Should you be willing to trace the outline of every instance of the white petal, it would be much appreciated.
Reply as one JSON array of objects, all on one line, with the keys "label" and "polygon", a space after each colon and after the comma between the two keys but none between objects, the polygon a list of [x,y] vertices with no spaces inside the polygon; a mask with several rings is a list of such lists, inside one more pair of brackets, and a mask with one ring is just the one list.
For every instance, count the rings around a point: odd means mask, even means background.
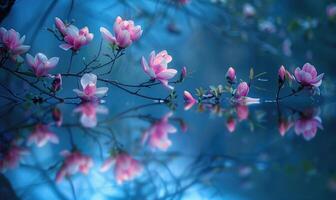
[{"label": "white petal", "polygon": [[95,93],[97,97],[101,97],[105,96],[108,90],[108,87],[101,87],[96,89],[96,93]]},{"label": "white petal", "polygon": [[85,87],[90,84],[91,86],[91,84],[96,85],[97,80],[97,76],[95,74],[89,73],[90,74],[86,73],[88,74],[84,74],[81,79],[81,84],[83,88],[87,88]]}]

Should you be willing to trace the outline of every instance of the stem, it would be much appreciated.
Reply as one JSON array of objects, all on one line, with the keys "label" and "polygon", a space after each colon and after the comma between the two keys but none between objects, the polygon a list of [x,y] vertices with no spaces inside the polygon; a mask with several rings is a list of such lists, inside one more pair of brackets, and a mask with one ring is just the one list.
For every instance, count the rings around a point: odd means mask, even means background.
[{"label": "stem", "polygon": [[64,99],[59,97],[57,97],[57,96],[42,89],[38,87],[33,83],[32,83],[28,80],[20,75],[20,73],[19,73],[3,66],[2,65],[2,69],[3,69],[14,75],[20,79],[24,81],[30,85],[32,87],[44,94],[54,98],[61,102],[64,102]]},{"label": "stem", "polygon": [[297,94],[302,91],[304,87],[300,86],[297,90],[293,91],[291,91],[293,92],[285,96],[278,98],[277,101],[280,100],[293,96]]},{"label": "stem", "polygon": [[282,87],[284,83],[285,82],[282,82],[278,84],[278,87],[276,97],[276,101],[280,100],[279,99],[280,92]]}]

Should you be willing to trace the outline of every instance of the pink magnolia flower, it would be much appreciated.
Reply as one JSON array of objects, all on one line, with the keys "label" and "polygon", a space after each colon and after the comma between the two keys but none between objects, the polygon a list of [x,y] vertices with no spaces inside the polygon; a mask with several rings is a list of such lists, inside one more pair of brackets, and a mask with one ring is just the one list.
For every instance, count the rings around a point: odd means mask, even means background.
[{"label": "pink magnolia flower", "polygon": [[79,112],[81,113],[80,122],[82,125],[83,126],[88,128],[92,128],[97,126],[97,114],[106,114],[108,113],[108,109],[105,107],[101,105],[99,105],[95,103],[90,102],[86,102],[81,104],[73,111],[75,112]]},{"label": "pink magnolia flower", "polygon": [[119,16],[115,19],[114,28],[115,36],[112,35],[110,31],[103,27],[100,27],[100,31],[102,35],[103,38],[112,45],[116,45],[121,48],[125,48],[131,45],[134,41],[138,40],[141,36],[143,31],[142,32],[141,26],[137,25],[137,26],[134,25],[134,21],[130,20],[124,20]]},{"label": "pink magnolia flower", "polygon": [[26,60],[28,64],[28,65],[32,67],[33,71],[37,77],[45,76],[48,74],[49,70],[53,69],[58,64],[59,60],[59,58],[57,57],[53,57],[49,59],[43,53],[39,53],[34,56],[36,57],[31,56],[30,54],[26,54]]},{"label": "pink magnolia flower", "polygon": [[322,121],[320,117],[315,114],[314,115],[306,114],[304,115],[302,115],[301,118],[296,121],[295,124],[294,130],[297,135],[301,135],[302,134],[305,140],[309,141],[310,140],[316,136],[317,130],[318,128],[322,129]]},{"label": "pink magnolia flower", "polygon": [[247,119],[249,115],[249,111],[248,106],[239,104],[237,105],[235,106],[237,107],[235,107],[238,118],[241,121]]},{"label": "pink magnolia flower", "polygon": [[284,66],[283,65],[279,68],[278,73],[279,80],[284,81],[285,79],[286,70]]},{"label": "pink magnolia flower", "polygon": [[52,83],[52,88],[51,88],[53,92],[56,92],[60,90],[62,86],[62,78],[61,74],[56,74],[58,75],[54,76],[54,79]]},{"label": "pink magnolia flower", "polygon": [[181,71],[181,75],[183,81],[184,77],[185,79],[187,75],[187,68],[184,66]]},{"label": "pink magnolia flower", "polygon": [[165,86],[170,89],[173,89],[173,87],[169,85],[168,84],[168,80],[172,78],[176,75],[177,71],[178,70],[172,69],[168,69],[168,63],[172,62],[172,57],[168,54],[166,50],[164,50],[159,53],[155,55],[155,51],[151,52],[149,61],[149,65],[144,57],[142,57],[142,61],[141,61],[143,69],[147,75],[148,75],[153,79],[155,79],[159,81]]},{"label": "pink magnolia flower", "polygon": [[81,84],[83,91],[76,89],[73,90],[78,96],[84,100],[90,101],[95,100],[98,98],[105,96],[109,88],[105,87],[96,88],[97,80],[97,76],[94,74],[90,73],[88,74],[84,74],[81,79]]},{"label": "pink magnolia flower", "polygon": [[231,133],[235,131],[236,126],[236,122],[234,118],[233,117],[229,117],[226,123],[226,126],[229,132]]},{"label": "pink magnolia flower", "polygon": [[73,175],[79,172],[83,173],[84,174],[88,174],[89,170],[93,165],[92,157],[91,159],[90,157],[85,155],[78,151],[70,152],[65,150],[61,152],[61,154],[65,159],[60,169],[56,174],[56,182],[61,182],[64,178],[64,177]]},{"label": "pink magnolia flower", "polygon": [[11,144],[8,150],[4,153],[1,152],[0,157],[1,155],[0,164],[0,171],[3,172],[4,172],[9,169],[13,169],[13,168],[17,167],[20,161],[22,156],[25,155],[29,154],[28,150],[20,147],[14,144]]},{"label": "pink magnolia flower", "polygon": [[38,146],[36,147],[42,147],[48,143],[49,141],[52,143],[57,144],[59,143],[59,139],[57,135],[50,131],[48,125],[39,124],[37,125],[36,125],[34,130],[30,135],[28,138],[28,143],[30,146],[30,144],[34,143]]},{"label": "pink magnolia flower", "polygon": [[248,95],[249,91],[249,87],[247,83],[245,82],[241,82],[237,87],[237,88],[234,95],[235,97],[235,98],[239,99],[243,97],[246,97]]},{"label": "pink magnolia flower", "polygon": [[126,153],[124,152],[118,154],[114,158],[113,156],[109,157],[103,164],[100,171],[104,172],[110,169],[113,164],[115,164],[114,173],[116,180],[118,184],[121,184],[126,181],[132,180],[141,174],[141,173],[143,169],[142,165],[136,160]]},{"label": "pink magnolia flower", "polygon": [[227,72],[226,74],[226,78],[229,82],[230,83],[234,83],[236,79],[236,73],[234,68],[232,67],[230,67]]},{"label": "pink magnolia flower", "polygon": [[171,146],[172,142],[169,140],[168,135],[170,133],[175,133],[177,130],[173,125],[169,124],[168,118],[172,116],[171,112],[167,113],[162,119],[155,123],[145,132],[143,140],[144,142],[149,136],[149,144],[152,148],[162,150],[160,151],[165,151]]},{"label": "pink magnolia flower", "polygon": [[83,46],[88,44],[93,39],[94,35],[90,33],[88,27],[83,27],[82,29],[78,29],[76,26],[72,25],[65,25],[62,20],[56,17],[55,20],[56,27],[62,35],[64,38],[65,44],[60,44],[60,48],[67,51],[67,50],[72,49],[73,51],[77,51]]},{"label": "pink magnolia flower", "polygon": [[234,93],[234,103],[236,103],[244,105],[256,104],[260,103],[260,99],[259,98],[255,98],[247,97],[247,96],[249,92],[249,87],[247,83],[245,82],[241,82],[237,87],[237,88]]},{"label": "pink magnolia flower", "polygon": [[336,4],[332,4],[328,5],[326,9],[326,13],[329,18],[334,18],[336,15]]},{"label": "pink magnolia flower", "polygon": [[248,18],[253,17],[256,15],[256,11],[255,9],[251,4],[247,3],[245,5],[244,3],[243,9],[243,13],[244,17]]},{"label": "pink magnolia flower", "polygon": [[193,97],[188,91],[184,91],[184,97],[185,103],[184,110],[189,110],[196,102],[197,104],[197,100],[193,98]]},{"label": "pink magnolia flower", "polygon": [[0,44],[2,44],[11,55],[12,58],[15,59],[18,57],[22,54],[26,53],[30,48],[31,47],[27,45],[23,45],[24,39],[25,41],[25,36],[20,37],[20,33],[17,32],[13,29],[8,30],[2,27],[0,27]]},{"label": "pink magnolia flower", "polygon": [[288,131],[293,125],[292,121],[289,121],[285,119],[280,119],[278,127],[279,132],[281,136],[285,136],[286,132],[288,132]]},{"label": "pink magnolia flower", "polygon": [[62,36],[66,36],[67,30],[67,25],[63,24],[65,23],[60,19],[61,18],[55,17],[55,23],[56,27],[58,30],[62,35]]},{"label": "pink magnolia flower", "polygon": [[318,87],[322,84],[322,80],[324,75],[324,73],[321,74],[317,76],[317,72],[314,66],[309,63],[307,63],[302,67],[302,71],[299,67],[295,69],[295,77],[298,83],[302,85],[302,86],[313,87]]}]

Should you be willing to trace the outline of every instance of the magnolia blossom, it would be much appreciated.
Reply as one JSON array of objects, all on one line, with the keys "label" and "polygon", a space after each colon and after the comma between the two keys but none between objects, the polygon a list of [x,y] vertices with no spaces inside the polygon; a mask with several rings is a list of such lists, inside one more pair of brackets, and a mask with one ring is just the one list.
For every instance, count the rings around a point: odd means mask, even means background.
[{"label": "magnolia blossom", "polygon": [[54,79],[52,83],[52,88],[51,88],[53,92],[56,92],[60,90],[62,86],[62,78],[61,74],[56,74],[58,75],[54,76]]},{"label": "magnolia blossom", "polygon": [[322,121],[320,117],[315,114],[313,115],[302,115],[295,123],[294,129],[296,134],[299,135],[303,134],[304,139],[308,141],[315,137],[318,128],[322,129]]},{"label": "magnolia blossom", "polygon": [[62,20],[56,17],[55,20],[56,27],[62,35],[64,38],[65,44],[61,44],[60,47],[61,48],[66,51],[70,49],[74,51],[78,51],[82,46],[86,45],[93,39],[94,35],[90,33],[88,27],[83,27],[83,28],[79,30],[76,26],[72,25],[65,25]]},{"label": "magnolia blossom", "polygon": [[169,140],[168,135],[170,133],[175,133],[177,130],[173,125],[169,124],[168,118],[172,116],[171,112],[167,113],[162,119],[155,123],[145,132],[143,140],[144,142],[149,136],[149,144],[152,148],[157,149],[164,151],[165,151],[171,146],[172,142]]},{"label": "magnolia blossom", "polygon": [[78,151],[70,152],[66,150],[61,152],[61,154],[65,159],[60,169],[57,173],[56,176],[56,182],[59,182],[63,180],[65,176],[70,176],[79,172],[80,172],[84,174],[88,174],[88,173],[90,169],[93,165],[93,161],[90,157],[85,155]]},{"label": "magnolia blossom", "polygon": [[83,126],[88,128],[92,128],[97,126],[97,114],[106,114],[108,113],[108,109],[104,106],[96,104],[98,103],[88,102],[86,102],[81,104],[73,111],[81,113],[80,122],[82,125]]},{"label": "magnolia blossom", "polygon": [[245,5],[244,3],[243,9],[243,13],[244,17],[254,17],[256,15],[256,11],[255,9],[251,4],[247,3]]},{"label": "magnolia blossom", "polygon": [[147,75],[148,75],[153,79],[155,79],[159,81],[165,86],[170,89],[173,89],[173,87],[169,85],[168,84],[169,79],[171,79],[176,75],[177,71],[178,70],[172,69],[168,69],[168,63],[172,62],[172,57],[168,54],[166,50],[164,50],[159,53],[155,55],[155,51],[151,52],[149,60],[149,65],[146,60],[143,56],[141,61],[143,69]]},{"label": "magnolia blossom", "polygon": [[226,79],[227,79],[229,83],[234,83],[236,79],[236,73],[234,68],[232,67],[230,67],[227,72],[226,75]]},{"label": "magnolia blossom", "polygon": [[317,72],[314,66],[309,63],[307,63],[300,69],[299,67],[295,69],[295,77],[298,83],[302,85],[302,86],[311,87],[318,87],[322,84],[322,80],[324,75],[324,73],[321,74],[317,76]]},{"label": "magnolia blossom", "polygon": [[186,78],[187,74],[187,68],[184,66],[181,71],[181,79],[184,80],[182,79]]},{"label": "magnolia blossom", "polygon": [[282,65],[279,69],[278,72],[279,81],[283,83],[284,82],[286,78],[293,80],[295,80],[294,76]]},{"label": "magnolia blossom", "polygon": [[336,15],[336,4],[332,4],[328,5],[326,9],[326,13],[329,18],[334,18]]},{"label": "magnolia blossom", "polygon": [[28,138],[28,144],[36,143],[37,147],[42,147],[48,143],[49,141],[52,143],[57,144],[59,143],[59,139],[57,135],[50,131],[48,125],[38,124]]},{"label": "magnolia blossom", "polygon": [[48,74],[49,70],[53,69],[58,64],[59,60],[59,58],[57,57],[53,57],[49,59],[42,53],[37,53],[34,58],[32,55],[28,54],[26,54],[26,60],[28,64],[28,65],[32,67],[33,71],[37,77],[45,76]]},{"label": "magnolia blossom", "polygon": [[116,45],[121,48],[125,48],[131,45],[134,41],[138,40],[141,36],[143,31],[142,32],[141,26],[137,25],[137,26],[134,25],[134,21],[130,20],[124,20],[119,16],[118,16],[115,21],[113,29],[114,29],[115,36],[112,35],[110,31],[103,27],[100,27],[100,31],[102,35],[103,38],[112,45]]},{"label": "magnolia blossom", "polygon": [[100,171],[104,172],[110,169],[113,164],[115,164],[114,173],[116,180],[118,184],[122,184],[123,182],[131,180],[135,178],[140,175],[143,169],[142,165],[136,160],[126,153],[124,152],[118,154],[114,158],[113,156],[109,157],[103,164]]},{"label": "magnolia blossom", "polygon": [[184,108],[185,110],[189,110],[196,102],[197,104],[197,100],[193,98],[193,97],[188,91],[184,91],[184,96],[185,104]]},{"label": "magnolia blossom", "polygon": [[236,122],[234,118],[233,117],[229,117],[226,122],[226,126],[227,128],[230,133],[234,132],[236,127]]},{"label": "magnolia blossom", "polygon": [[83,91],[76,89],[73,90],[78,96],[84,100],[90,101],[92,100],[96,100],[97,98],[105,96],[108,90],[108,88],[107,87],[103,87],[97,88],[96,86],[97,80],[97,76],[94,74],[90,73],[88,74],[84,74],[81,79],[81,84]]},{"label": "magnolia blossom", "polygon": [[9,148],[9,149],[6,150],[6,152],[0,152],[0,158],[1,156],[0,163],[0,170],[1,172],[5,172],[8,169],[12,169],[18,166],[22,156],[25,155],[29,154],[28,150],[25,149],[18,146],[14,144],[11,144]]},{"label": "magnolia blossom", "polygon": [[20,33],[17,32],[13,29],[8,30],[2,27],[0,27],[0,46],[3,45],[10,54],[13,59],[15,59],[18,57],[22,54],[26,53],[30,48],[31,47],[27,45],[23,45],[23,43],[25,39],[25,35],[21,37],[20,38]]},{"label": "magnolia blossom", "polygon": [[235,103],[247,105],[253,104],[257,104],[260,103],[260,99],[259,98],[255,98],[247,97],[247,96],[249,92],[249,87],[247,83],[245,82],[241,82],[237,87],[237,88],[234,93],[234,97],[233,99]]}]

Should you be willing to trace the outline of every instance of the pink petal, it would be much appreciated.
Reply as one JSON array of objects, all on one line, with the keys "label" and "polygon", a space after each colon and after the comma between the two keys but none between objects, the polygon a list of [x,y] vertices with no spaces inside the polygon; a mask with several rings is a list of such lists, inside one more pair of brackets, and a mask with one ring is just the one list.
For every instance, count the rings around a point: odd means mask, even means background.
[{"label": "pink petal", "polygon": [[107,41],[112,44],[115,44],[116,43],[116,39],[106,28],[102,27],[100,27],[100,31],[102,35],[103,38]]},{"label": "pink petal", "polygon": [[74,46],[67,44],[62,44],[58,46],[60,47],[60,48],[66,51],[72,48]]},{"label": "pink petal", "polygon": [[160,79],[161,79],[165,80],[173,78],[176,74],[177,72],[177,70],[173,69],[169,69],[165,70],[157,74],[157,78]]}]

